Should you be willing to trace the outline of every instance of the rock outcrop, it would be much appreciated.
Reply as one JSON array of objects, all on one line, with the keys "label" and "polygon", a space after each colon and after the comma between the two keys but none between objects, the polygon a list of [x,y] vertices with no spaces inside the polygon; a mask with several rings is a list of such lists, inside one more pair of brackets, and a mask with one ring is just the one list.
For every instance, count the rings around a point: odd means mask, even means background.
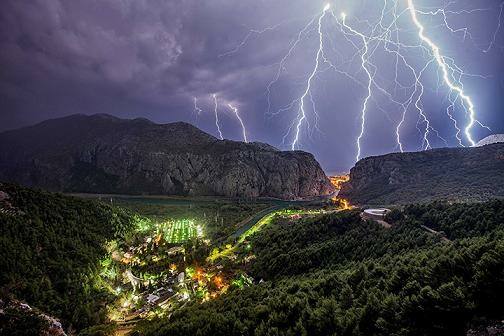
[{"label": "rock outcrop", "polygon": [[422,202],[434,200],[465,201],[473,201],[486,200],[492,198],[504,197],[504,143],[474,148],[445,148],[420,152],[404,153],[395,153],[381,156],[369,157],[359,161],[350,171],[350,181],[344,184],[339,194],[356,204],[383,205]]},{"label": "rock outcrop", "polygon": [[312,154],[300,151],[283,152],[265,144],[219,140],[187,123],[157,124],[145,119],[124,120],[107,115],[73,116],[46,121],[36,125],[0,134],[0,180],[17,182],[25,185],[41,187],[53,191],[103,193],[186,195],[214,195],[251,198],[258,197],[272,197],[286,199],[309,198],[332,193],[334,189]]},{"label": "rock outcrop", "polygon": [[489,136],[488,136],[478,142],[474,147],[480,147],[486,145],[497,143],[504,143],[504,134],[494,134]]},{"label": "rock outcrop", "polygon": [[2,321],[2,325],[0,325],[0,334],[4,335],[13,334],[20,331],[25,331],[27,335],[31,334],[35,334],[43,336],[67,336],[59,320],[43,312],[36,308],[33,308],[29,305],[20,301],[7,297],[2,297],[0,300],[0,320]]}]

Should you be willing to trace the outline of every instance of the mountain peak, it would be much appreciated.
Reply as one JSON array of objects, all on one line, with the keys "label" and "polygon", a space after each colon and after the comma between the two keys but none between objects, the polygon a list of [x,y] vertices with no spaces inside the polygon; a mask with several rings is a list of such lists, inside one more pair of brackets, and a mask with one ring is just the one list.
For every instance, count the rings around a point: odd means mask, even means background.
[{"label": "mountain peak", "polygon": [[504,134],[495,134],[486,137],[478,142],[474,147],[479,147],[491,144],[498,143],[504,143]]},{"label": "mountain peak", "polygon": [[103,114],[93,115],[76,115],[46,121],[31,127],[0,133],[0,180],[11,181],[58,191],[103,193],[190,195],[214,195],[236,197],[271,197],[288,199],[320,196],[332,193],[333,188],[313,155],[302,152],[282,152],[269,145],[260,143],[246,143],[228,140],[221,141],[186,122],[158,124],[142,118],[130,120]]}]

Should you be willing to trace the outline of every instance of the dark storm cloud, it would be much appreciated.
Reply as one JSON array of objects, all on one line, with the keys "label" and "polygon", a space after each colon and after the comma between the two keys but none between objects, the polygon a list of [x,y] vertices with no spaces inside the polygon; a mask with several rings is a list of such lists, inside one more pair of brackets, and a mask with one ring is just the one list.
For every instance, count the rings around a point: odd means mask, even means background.
[{"label": "dark storm cloud", "polygon": [[[31,101],[33,108],[44,101],[54,102],[54,98],[65,100],[61,95],[75,86],[73,95],[78,96],[83,92],[103,92],[151,104],[168,104],[191,93],[196,95],[227,91],[231,86],[238,87],[257,70],[253,68],[247,69],[239,58],[229,58],[222,62],[217,55],[240,39],[245,32],[240,19],[231,20],[243,6],[235,6],[230,2],[174,1],[41,1],[7,1],[2,5],[0,24],[1,31],[2,93],[7,100],[16,100],[30,92],[40,101]],[[27,113],[26,120],[43,119],[50,114],[69,113],[74,111],[33,111],[29,108],[16,113]],[[105,95],[97,94],[96,100],[106,99]]]},{"label": "dark storm cloud", "polygon": [[[298,32],[323,7],[323,1],[293,0],[183,0],[89,0],[85,1],[39,0],[26,1],[4,0],[0,9],[0,130],[18,127],[46,119],[77,113],[109,113],[124,117],[146,117],[158,122],[187,121],[195,123],[204,130],[215,134],[211,94],[218,93],[225,137],[240,139],[240,130],[224,104],[229,102],[239,106],[248,128],[251,139],[279,145],[295,114],[295,109],[273,118],[263,115],[266,109],[265,86],[275,75],[277,64]],[[302,148],[313,152],[327,170],[345,170],[352,166],[359,120],[358,109],[363,97],[362,87],[341,77],[324,73],[320,76],[314,92],[318,107],[322,114],[321,133],[303,136]],[[477,92],[482,119],[493,125],[494,131],[503,131],[502,106],[502,36],[501,30],[497,35],[495,48],[485,55],[458,37],[451,47],[451,54],[472,73],[490,74],[494,76],[485,81],[469,77],[467,87]],[[312,29],[294,57],[288,61],[284,74],[274,88],[272,97],[276,110],[299,95],[313,62],[316,33]],[[382,106],[370,118],[375,127],[374,138],[367,138],[367,155],[393,150],[392,135],[388,130],[395,117],[393,110]],[[495,11],[499,2],[488,0],[481,6],[495,9],[477,16],[471,27],[480,42],[487,43],[496,26]],[[370,13],[363,13],[373,20],[375,2],[346,0],[337,4],[350,9],[363,8]],[[230,54],[249,33],[249,29],[262,29],[280,23],[278,27],[261,35],[251,33],[242,49]],[[192,108],[194,96],[205,113],[197,119]],[[344,48],[344,41],[336,39],[329,41],[335,49]],[[413,126],[409,140],[412,144],[418,139]],[[461,1],[462,6],[471,6],[471,1]],[[424,5],[437,5],[432,1],[423,1]],[[443,106],[432,106],[440,111]]]},{"label": "dark storm cloud", "polygon": [[267,75],[262,63],[273,62],[264,58],[284,47],[273,44],[249,57],[233,57],[219,58],[218,55],[234,47],[247,31],[246,24],[253,26],[273,23],[260,9],[266,2],[253,2],[236,4],[231,1],[142,1],[55,1],[5,1],[0,11],[0,60],[2,65],[1,92],[3,104],[1,120],[4,129],[51,117],[75,113],[114,113],[128,116],[143,115],[160,120],[182,120],[190,108],[187,104],[195,96],[204,98],[214,92],[236,99],[251,90],[254,79]]},{"label": "dark storm cloud", "polygon": [[[141,96],[163,82],[164,72],[176,63],[183,50],[177,40],[185,13],[184,8],[164,2],[122,1],[86,1],[79,2],[57,1],[35,1],[25,2],[13,1],[5,4],[2,9],[1,26],[2,64],[9,65],[7,70],[11,84],[15,86],[20,77],[37,85],[32,86],[64,85],[68,82],[78,83],[84,86],[91,85],[103,86],[112,85],[119,91],[123,91],[134,97]],[[178,12],[178,16],[168,17],[162,13]],[[57,79],[59,83],[50,82]]]}]

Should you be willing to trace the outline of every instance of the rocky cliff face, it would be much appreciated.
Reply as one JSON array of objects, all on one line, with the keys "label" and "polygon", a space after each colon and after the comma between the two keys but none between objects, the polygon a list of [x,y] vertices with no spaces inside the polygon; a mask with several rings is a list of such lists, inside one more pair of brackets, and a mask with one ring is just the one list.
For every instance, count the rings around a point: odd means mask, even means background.
[{"label": "rocky cliff face", "polygon": [[0,134],[0,180],[11,181],[56,191],[106,193],[185,195],[217,195],[233,197],[275,197],[284,199],[307,198],[332,193],[333,188],[317,162],[311,154],[303,152],[281,152],[268,145],[256,143],[246,143],[217,139],[189,124],[179,123],[160,125],[144,119],[125,120],[106,115],[83,116],[77,115],[48,121],[33,126]]},{"label": "rocky cliff face", "polygon": [[488,136],[478,142],[474,147],[480,147],[486,145],[497,143],[504,143],[504,134],[494,134],[489,136]]},{"label": "rocky cliff face", "polygon": [[358,204],[390,204],[419,202],[442,199],[460,201],[483,200],[498,197],[504,197],[504,144],[494,144],[476,148],[449,148],[410,153],[397,153],[386,155],[366,158],[358,162],[350,173],[350,181],[343,185],[340,195]]}]

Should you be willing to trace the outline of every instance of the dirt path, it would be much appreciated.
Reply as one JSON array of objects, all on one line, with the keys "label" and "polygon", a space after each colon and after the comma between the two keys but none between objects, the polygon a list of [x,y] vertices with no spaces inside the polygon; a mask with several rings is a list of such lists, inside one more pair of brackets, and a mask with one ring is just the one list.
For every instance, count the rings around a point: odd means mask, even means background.
[{"label": "dirt path", "polygon": [[382,227],[386,229],[390,229],[392,226],[392,225],[383,220],[376,219],[366,215],[363,211],[360,215],[362,220],[369,220],[374,221],[381,225]]},{"label": "dirt path", "polygon": [[446,242],[450,242],[450,240],[442,233],[434,230],[424,225],[421,225],[421,228],[430,233],[436,235],[440,236],[442,241]]}]

